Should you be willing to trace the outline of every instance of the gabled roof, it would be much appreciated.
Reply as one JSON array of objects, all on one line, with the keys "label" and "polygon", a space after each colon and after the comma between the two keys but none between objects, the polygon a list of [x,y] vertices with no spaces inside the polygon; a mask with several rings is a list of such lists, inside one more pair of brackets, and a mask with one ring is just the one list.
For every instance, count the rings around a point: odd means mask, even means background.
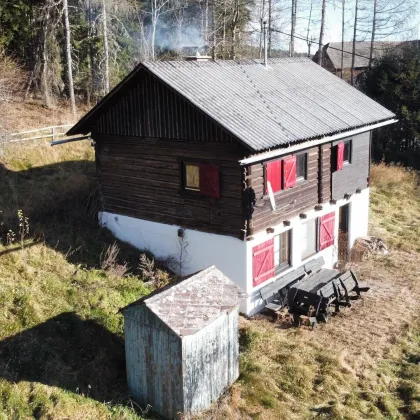
[{"label": "gabled roof", "polygon": [[68,134],[87,133],[98,117],[105,104],[117,99],[119,92],[127,81],[135,76],[141,69],[145,69],[160,79],[221,125],[252,151],[261,151],[292,143],[338,133],[393,118],[394,114],[326,70],[306,58],[269,58],[267,68],[259,60],[198,62],[192,61],[167,61],[142,63],[112,92],[70,130]]},{"label": "gabled roof", "polygon": [[[371,43],[369,42],[356,42],[355,53],[356,51],[355,62],[355,68],[366,68],[369,66],[369,62]],[[341,56],[342,42],[331,42],[325,46],[324,50],[326,51],[335,69],[341,69]],[[401,42],[397,42],[377,41],[379,42],[374,42],[373,59],[378,59],[394,49],[401,44]],[[343,58],[343,69],[351,68],[352,59],[353,43],[351,42],[345,42],[343,50],[344,51]]]},{"label": "gabled roof", "polygon": [[176,283],[171,283],[163,289],[155,292],[129,305],[120,311],[124,312],[139,305],[145,305],[155,314],[172,330],[180,336],[193,335],[215,320],[222,314],[238,306],[242,298],[246,296],[237,285],[230,280],[219,270],[214,265]]}]

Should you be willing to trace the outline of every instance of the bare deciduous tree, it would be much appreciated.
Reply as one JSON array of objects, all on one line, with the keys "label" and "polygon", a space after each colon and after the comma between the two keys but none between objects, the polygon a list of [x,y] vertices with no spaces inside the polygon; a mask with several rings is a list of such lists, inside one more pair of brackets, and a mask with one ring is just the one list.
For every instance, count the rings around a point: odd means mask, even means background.
[{"label": "bare deciduous tree", "polygon": [[325,25],[326,4],[326,0],[322,0],[321,18],[320,31],[319,41],[318,58],[318,64],[322,66],[323,58],[323,44]]},{"label": "bare deciduous tree", "polygon": [[353,33],[353,41],[352,52],[351,73],[351,85],[354,86],[355,82],[355,76],[354,71],[355,67],[356,47],[357,28],[358,18],[358,13],[359,9],[358,8],[359,6],[358,1],[360,0],[355,0],[354,24]]},{"label": "bare deciduous tree", "polygon": [[74,91],[73,72],[72,65],[71,42],[71,34],[69,18],[68,0],[62,0],[63,16],[64,21],[65,37],[65,45],[66,59],[67,69],[68,89],[72,113],[76,115],[77,111],[75,100]]}]

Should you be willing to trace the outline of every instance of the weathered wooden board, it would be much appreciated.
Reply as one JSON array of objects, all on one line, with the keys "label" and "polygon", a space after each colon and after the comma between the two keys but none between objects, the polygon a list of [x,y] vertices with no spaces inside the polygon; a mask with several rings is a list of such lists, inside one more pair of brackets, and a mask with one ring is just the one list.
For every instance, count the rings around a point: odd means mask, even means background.
[{"label": "weathered wooden board", "polygon": [[370,151],[370,131],[362,134],[352,137],[351,164],[345,164],[342,170],[333,172],[332,175],[332,199],[337,200],[344,198],[344,194],[354,194],[358,188],[363,189],[367,187],[369,174]]},{"label": "weathered wooden board", "polygon": [[124,318],[125,346],[127,369],[127,378],[130,390],[134,399],[144,407],[151,404],[154,410],[167,418],[175,418],[177,412],[181,412],[183,408],[182,371],[182,343],[178,336],[173,332],[145,306],[137,306],[126,311]]},{"label": "weathered wooden board", "polygon": [[186,412],[195,412],[200,411],[208,407],[219,398],[223,391],[237,379],[239,374],[238,321],[238,312],[236,310],[222,316],[205,329],[193,335],[183,338],[183,361],[184,383],[184,404]]}]

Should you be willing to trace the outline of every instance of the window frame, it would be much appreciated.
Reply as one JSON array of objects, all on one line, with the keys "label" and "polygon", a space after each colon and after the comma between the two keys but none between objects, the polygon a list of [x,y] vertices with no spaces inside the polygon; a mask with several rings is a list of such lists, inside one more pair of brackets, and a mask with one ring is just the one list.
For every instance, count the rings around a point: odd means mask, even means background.
[{"label": "window frame", "polygon": [[186,160],[181,162],[181,171],[182,187],[182,191],[190,193],[198,194],[201,193],[200,186],[200,177],[199,180],[199,187],[197,188],[192,188],[187,186],[187,166],[194,166],[198,167],[199,173],[199,177],[200,175],[200,166],[203,162],[198,161]]},{"label": "window frame", "polygon": [[[300,183],[305,181],[307,180],[308,170],[308,153],[306,152],[302,152],[304,153],[300,153],[296,154],[296,183]],[[299,160],[303,155],[304,159],[304,174],[303,176],[299,176],[298,174],[298,170],[299,166],[298,164]]]},{"label": "window frame", "polygon": [[[301,226],[307,225],[309,223],[314,223],[314,232],[315,230],[314,238],[314,251],[308,254],[304,255],[303,254],[303,250],[301,250],[301,261],[303,261],[307,259],[312,257],[319,252],[318,241],[319,243],[319,218],[315,218],[304,222]],[[307,240],[308,238],[306,233],[306,235],[306,243],[307,245]],[[303,237],[301,236],[302,244],[303,242]],[[305,249],[306,251],[308,247],[306,245]]]},{"label": "window frame", "polygon": [[[273,237],[274,241],[274,248],[273,252],[274,264],[274,268],[275,276],[290,268],[292,265],[292,229],[287,230],[278,234]],[[282,262],[276,265],[276,242],[280,243],[279,244],[278,250],[279,258],[280,262],[280,257],[282,253],[283,247],[283,235],[287,235],[287,261]]]},{"label": "window frame", "polygon": [[[344,145],[343,158],[343,165],[347,165],[352,163],[352,139],[343,141]],[[348,153],[348,159],[345,158],[346,153],[346,149]]]}]

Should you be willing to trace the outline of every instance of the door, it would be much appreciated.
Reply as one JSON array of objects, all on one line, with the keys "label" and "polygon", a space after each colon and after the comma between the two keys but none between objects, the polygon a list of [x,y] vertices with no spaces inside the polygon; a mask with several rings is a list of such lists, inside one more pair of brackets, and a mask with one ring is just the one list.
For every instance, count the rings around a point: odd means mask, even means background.
[{"label": "door", "polygon": [[349,261],[349,251],[348,246],[349,240],[348,236],[349,226],[349,214],[350,208],[349,203],[339,208],[339,223],[338,246],[338,255],[339,269],[344,268],[345,264]]}]

